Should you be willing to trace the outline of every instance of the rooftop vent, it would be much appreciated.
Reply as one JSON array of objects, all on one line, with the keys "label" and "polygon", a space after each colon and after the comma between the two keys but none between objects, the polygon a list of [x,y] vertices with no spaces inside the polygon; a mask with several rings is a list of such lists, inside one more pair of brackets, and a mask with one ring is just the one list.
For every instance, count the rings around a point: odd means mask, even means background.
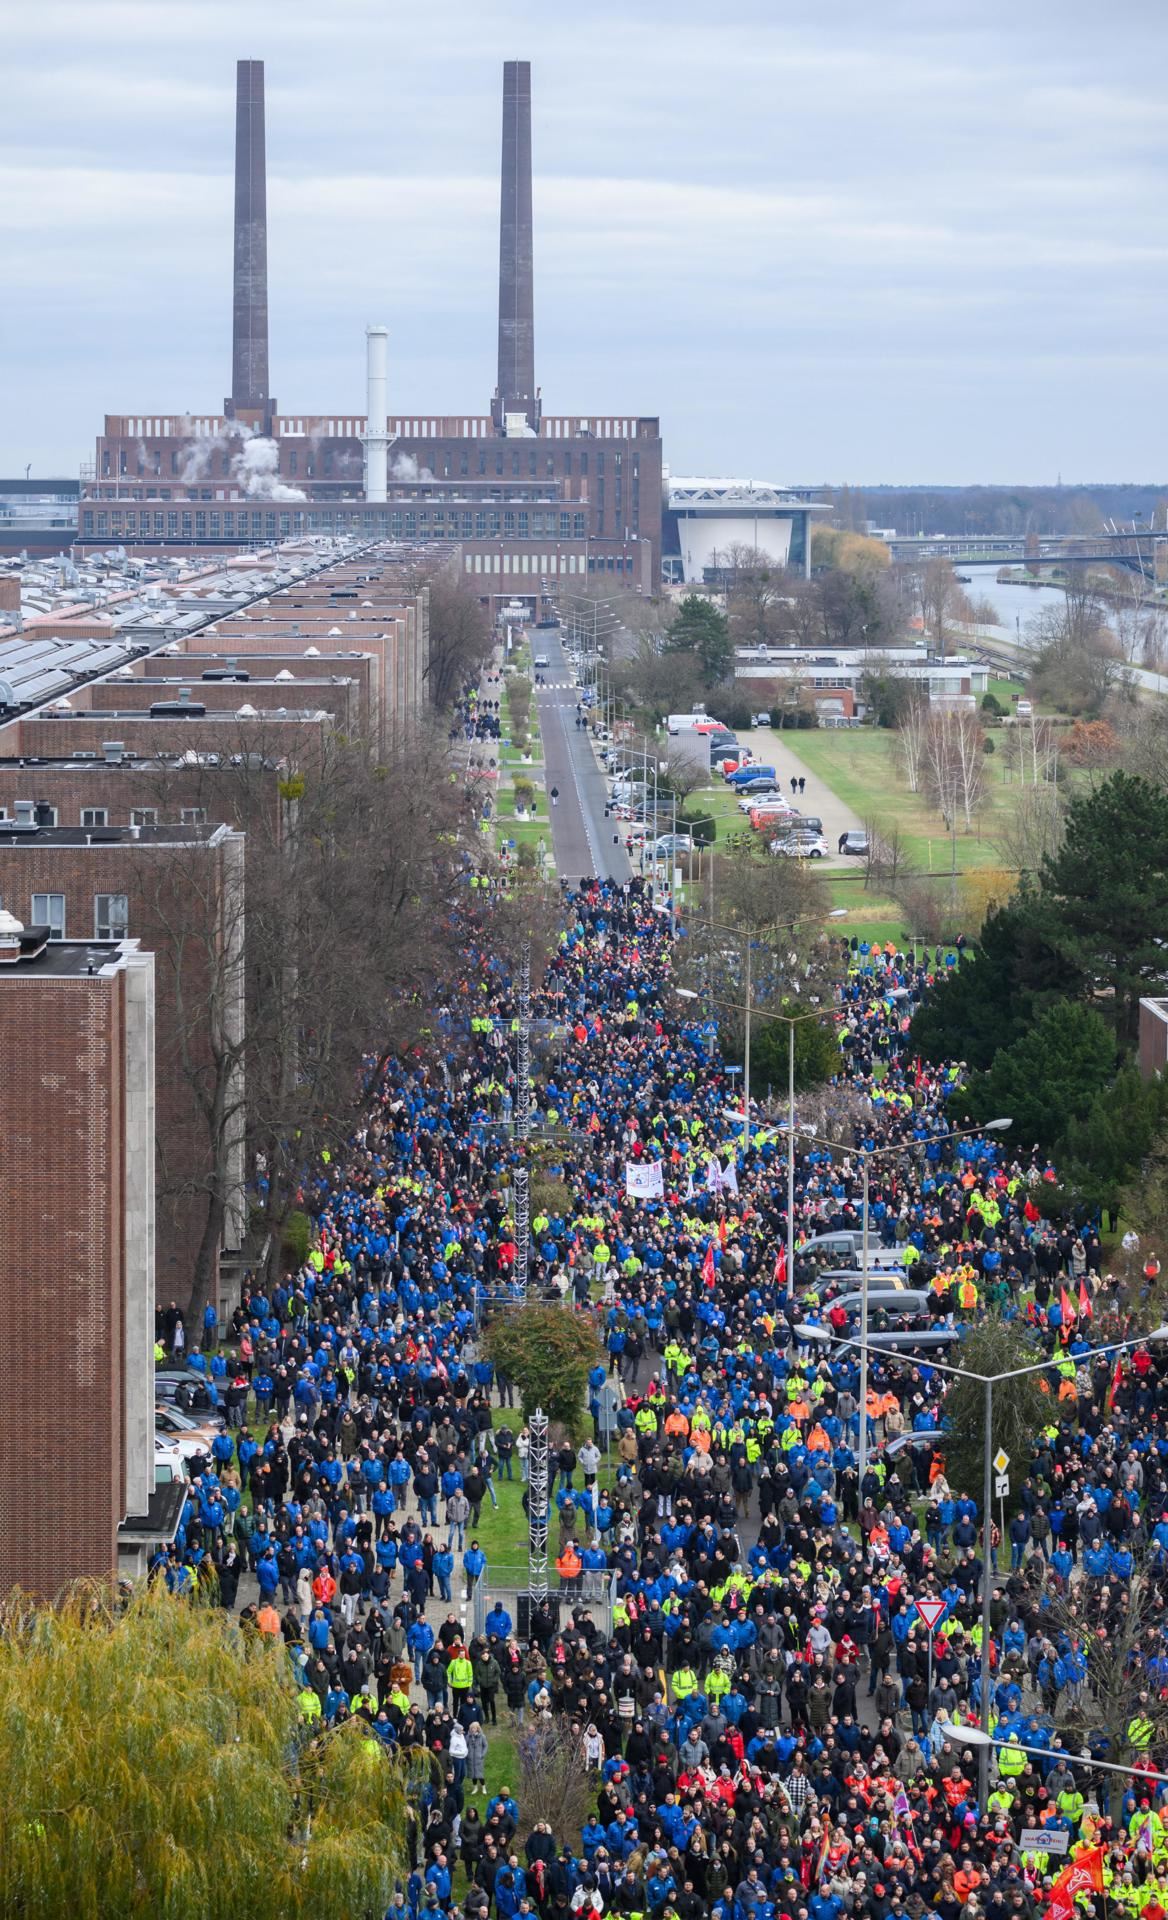
[{"label": "rooftop vent", "polygon": [[275,676],[275,681],[292,681],[294,677],[289,669],[281,669]]},{"label": "rooftop vent", "polygon": [[123,761],[125,751],[123,741],[107,741],[102,743],[102,752],[107,764],[119,764]]}]

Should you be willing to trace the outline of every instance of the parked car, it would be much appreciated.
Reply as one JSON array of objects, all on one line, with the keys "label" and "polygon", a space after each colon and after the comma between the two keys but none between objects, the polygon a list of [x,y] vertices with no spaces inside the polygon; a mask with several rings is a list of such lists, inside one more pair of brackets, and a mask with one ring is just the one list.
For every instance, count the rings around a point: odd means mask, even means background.
[{"label": "parked car", "polygon": [[[888,1319],[911,1319],[928,1312],[929,1298],[927,1290],[889,1287],[886,1276],[882,1276],[883,1284],[879,1286],[868,1285],[868,1306],[870,1318],[882,1313]],[[863,1297],[860,1291],[838,1295],[830,1302],[830,1306],[838,1306],[850,1316],[861,1316]]]},{"label": "parked car", "polygon": [[205,1442],[208,1447],[218,1432],[223,1431],[223,1423],[218,1415],[210,1415],[202,1418],[184,1411],[172,1403],[161,1402],[155,1407],[155,1431],[158,1436],[177,1442],[187,1439]]},{"label": "parked car", "polygon": [[218,1415],[218,1392],[213,1384],[195,1371],[179,1372],[156,1372],[154,1384],[156,1404],[173,1404],[183,1411],[197,1413],[204,1417]]},{"label": "parked car", "polygon": [[771,716],[769,711],[760,711],[753,714],[751,718],[751,725],[756,728],[761,727],[770,727],[771,723]]},{"label": "parked car", "polygon": [[[858,1267],[863,1251],[864,1236],[860,1228],[828,1231],[809,1238],[800,1250],[803,1254],[825,1255]],[[869,1235],[868,1269],[883,1266],[902,1268],[903,1262],[898,1249],[884,1247],[876,1243],[875,1233]]]},{"label": "parked car", "polygon": [[184,1462],[204,1461],[210,1458],[211,1442],[191,1435],[172,1436],[155,1433],[155,1459],[163,1458]]},{"label": "parked car", "polygon": [[869,850],[869,842],[867,834],[861,830],[848,830],[841,837],[838,850],[845,855],[864,858],[868,858]]},{"label": "parked car", "polygon": [[931,1428],[905,1432],[894,1436],[877,1449],[888,1460],[896,1459],[909,1450],[915,1451],[926,1447],[932,1449],[945,1441],[946,1435],[944,1429]]},{"label": "parked car", "polygon": [[666,855],[670,853],[687,852],[691,851],[693,847],[692,836],[683,833],[661,835],[654,844],[654,854],[659,855]]},{"label": "parked car", "polygon": [[770,851],[774,854],[798,858],[820,859],[828,856],[827,843],[819,836],[791,833],[772,839]]},{"label": "parked car", "polygon": [[776,781],[776,769],[772,766],[767,766],[754,762],[745,762],[726,776],[727,784],[738,788],[750,780],[765,777]]},{"label": "parked car", "polygon": [[789,815],[790,810],[787,802],[777,787],[768,783],[764,783],[757,789],[748,789],[745,795],[740,797],[737,804],[740,812],[748,814],[758,805],[765,802],[780,802],[773,811],[783,816]]}]

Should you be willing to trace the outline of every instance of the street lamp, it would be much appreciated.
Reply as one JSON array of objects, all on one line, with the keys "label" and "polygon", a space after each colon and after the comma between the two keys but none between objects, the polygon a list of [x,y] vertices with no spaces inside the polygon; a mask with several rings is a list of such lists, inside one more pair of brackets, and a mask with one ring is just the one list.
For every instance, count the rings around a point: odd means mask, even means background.
[{"label": "street lamp", "polygon": [[[867,1468],[867,1424],[869,1276],[869,1179],[870,1163],[873,1159],[909,1150],[903,1142],[877,1148],[848,1146],[808,1131],[806,1137],[848,1155],[859,1153],[862,1157],[862,1245],[860,1289],[861,1301],[859,1417],[858,1480],[862,1484]],[[953,1140],[989,1132],[1005,1132],[1013,1124],[1011,1118],[997,1118],[974,1127],[946,1133],[944,1139]],[[791,1274],[787,1281],[790,1289]]]},{"label": "street lamp", "polygon": [[[985,1387],[983,1499],[982,1642],[980,1652],[980,1738],[977,1742],[979,1753],[979,1805],[984,1815],[988,1799],[990,1736],[990,1668],[991,1620],[990,1542],[993,1457],[992,1433],[994,1385],[1049,1370],[1055,1363],[1054,1358],[989,1376],[929,1358],[927,1366],[944,1374],[977,1382]],[[1133,1336],[1090,1350],[1092,1356],[1116,1353],[1168,1339],[1168,1323],[1140,1336]],[[862,1377],[866,1377],[867,1337],[866,1324],[859,1341],[840,1341],[837,1345],[860,1349]],[[982,1131],[1010,1126],[1010,1121],[990,1123]],[[861,1429],[866,1435],[866,1406],[861,1407]],[[862,1296],[866,1308],[866,1281]]]}]

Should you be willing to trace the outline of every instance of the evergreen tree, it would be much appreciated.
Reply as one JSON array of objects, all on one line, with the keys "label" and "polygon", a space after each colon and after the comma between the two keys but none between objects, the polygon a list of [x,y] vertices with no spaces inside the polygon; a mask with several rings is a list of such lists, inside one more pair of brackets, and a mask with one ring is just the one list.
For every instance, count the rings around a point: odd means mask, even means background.
[{"label": "evergreen tree", "polygon": [[974,1069],[987,1070],[998,1053],[1022,1037],[1045,1009],[1061,998],[1074,997],[1082,990],[1082,973],[1051,941],[1037,896],[1024,892],[987,915],[973,955],[966,955],[960,967],[939,981],[913,1017],[909,1045],[928,1060],[958,1059]]},{"label": "evergreen tree", "polygon": [[1054,1154],[1070,1123],[1084,1119],[1115,1071],[1115,1040],[1103,1018],[1092,1008],[1070,1001],[1060,1001],[1050,1008],[1031,1030],[997,1054],[988,1070],[973,1075],[962,1094],[962,1109],[975,1121],[1008,1115],[1015,1121],[1010,1139],[1023,1155],[1035,1144],[1045,1154]]},{"label": "evergreen tree", "polygon": [[733,651],[727,617],[710,601],[696,594],[690,594],[682,602],[666,633],[666,647],[669,652],[693,654],[696,658],[703,683],[709,689],[730,677],[733,664]]},{"label": "evergreen tree", "polygon": [[1162,989],[1168,967],[1168,790],[1120,771],[1093,790],[1075,798],[1068,810],[1063,846],[1042,866],[1042,920],[1049,939],[1065,961],[1093,985],[1104,984],[1113,991],[1115,1032],[1122,1046],[1132,1045],[1137,1037],[1140,996]]}]

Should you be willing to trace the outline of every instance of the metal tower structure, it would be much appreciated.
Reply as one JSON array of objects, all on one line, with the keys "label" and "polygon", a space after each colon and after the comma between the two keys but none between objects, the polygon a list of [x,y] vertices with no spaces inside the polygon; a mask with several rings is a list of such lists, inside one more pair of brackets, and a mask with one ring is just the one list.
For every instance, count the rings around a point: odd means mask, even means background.
[{"label": "metal tower structure", "polygon": [[548,1570],[549,1462],[548,1416],[540,1409],[536,1409],[529,1421],[528,1487],[529,1549],[529,1592],[532,1605],[546,1599],[549,1591]]},{"label": "metal tower structure", "polygon": [[517,1083],[514,1110],[519,1159],[513,1178],[516,1257],[516,1280],[524,1300],[528,1300],[530,1285],[530,1181],[526,1155],[526,1144],[529,1136],[531,1112],[530,1083],[530,943],[524,949],[519,985],[517,1032]]}]

